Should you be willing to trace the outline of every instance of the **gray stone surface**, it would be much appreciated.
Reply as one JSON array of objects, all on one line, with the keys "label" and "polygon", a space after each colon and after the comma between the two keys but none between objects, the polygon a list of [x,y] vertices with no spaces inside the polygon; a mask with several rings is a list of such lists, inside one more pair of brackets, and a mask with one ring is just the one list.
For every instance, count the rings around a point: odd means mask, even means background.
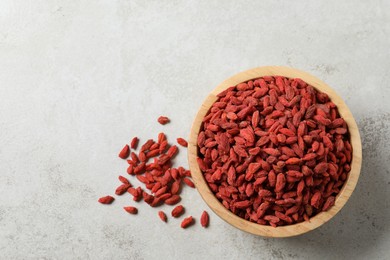
[{"label": "gray stone surface", "polygon": [[[36,1],[2,0],[0,4],[0,245],[0,259],[389,259],[390,249],[390,166],[390,75],[390,1],[214,1],[126,1],[122,0],[78,1]],[[308,234],[288,239],[267,239],[244,233],[228,225],[211,212],[211,226],[207,231],[197,225],[185,231],[180,229],[178,219],[164,224],[157,219],[157,210],[140,204],[138,217],[127,215],[121,207],[132,203],[128,196],[118,198],[112,206],[102,206],[96,202],[98,197],[112,193],[117,184],[116,176],[125,171],[126,164],[117,157],[118,150],[136,134],[144,140],[156,136],[159,131],[166,131],[171,140],[179,136],[187,137],[195,114],[204,98],[221,81],[237,72],[263,65],[287,65],[307,71],[324,80],[343,97],[355,116],[361,131],[364,157],[361,178],[353,196],[340,213],[327,224]],[[198,218],[202,210],[208,208],[196,191],[184,189],[183,201],[188,213]],[[154,122],[161,113],[173,119],[171,124],[163,127]],[[183,151],[177,160],[177,164],[188,165]]]}]

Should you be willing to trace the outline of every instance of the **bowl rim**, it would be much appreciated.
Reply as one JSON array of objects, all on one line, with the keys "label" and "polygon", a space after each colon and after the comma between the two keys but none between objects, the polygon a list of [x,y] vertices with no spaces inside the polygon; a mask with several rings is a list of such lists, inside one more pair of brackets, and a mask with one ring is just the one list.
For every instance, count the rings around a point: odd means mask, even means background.
[{"label": "bowl rim", "polygon": [[[362,149],[361,140],[357,125],[351,112],[343,100],[334,90],[321,80],[306,72],[294,68],[281,66],[264,66],[247,70],[239,73],[225,80],[212,90],[202,104],[193,122],[188,143],[188,157],[189,165],[195,185],[202,198],[215,213],[226,222],[235,227],[243,231],[260,236],[271,237],[287,237],[300,235],[317,228],[327,222],[338,213],[348,200],[352,194],[357,184],[360,175],[362,156]],[[234,214],[223,206],[210,189],[202,174],[197,162],[197,138],[203,118],[209,110],[211,106],[217,99],[217,95],[224,90],[230,87],[263,76],[282,76],[290,78],[300,78],[321,92],[325,92],[336,105],[340,114],[347,123],[350,134],[350,139],[353,150],[350,173],[342,189],[336,197],[335,204],[328,211],[319,213],[308,221],[290,225],[274,227],[254,223],[244,219]]]}]

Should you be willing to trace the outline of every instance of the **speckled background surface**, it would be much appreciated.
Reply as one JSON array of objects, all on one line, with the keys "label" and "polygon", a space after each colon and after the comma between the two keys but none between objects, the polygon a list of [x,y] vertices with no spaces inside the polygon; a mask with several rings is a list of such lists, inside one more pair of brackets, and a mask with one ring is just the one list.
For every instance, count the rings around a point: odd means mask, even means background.
[{"label": "speckled background surface", "polygon": [[[206,1],[126,1],[122,0],[90,1],[35,1],[1,0],[0,8],[0,259],[390,259],[390,150],[389,146],[390,126],[390,1]],[[261,65],[287,65],[307,71],[327,82],[344,98],[356,118],[362,135],[364,160],[360,179],[354,194],[340,213],[327,224],[308,234],[289,239],[267,239],[247,234],[233,228],[211,213],[211,226],[207,231],[197,225],[184,231],[179,228],[179,221],[171,220],[167,225],[158,220],[156,210],[140,203],[137,217],[126,214],[121,207],[129,204],[130,196],[120,197],[111,207],[97,204],[97,198],[113,192],[117,185],[116,176],[125,171],[126,164],[117,157],[118,150],[136,134],[144,140],[156,136],[159,131],[166,131],[171,140],[179,136],[187,137],[194,117],[202,101],[213,88],[226,78],[238,72]],[[184,189],[183,201],[188,213],[198,217],[206,205],[195,190]],[[162,127],[154,121],[162,113],[172,118],[172,124]],[[178,158],[177,163],[187,166],[185,151]]]}]

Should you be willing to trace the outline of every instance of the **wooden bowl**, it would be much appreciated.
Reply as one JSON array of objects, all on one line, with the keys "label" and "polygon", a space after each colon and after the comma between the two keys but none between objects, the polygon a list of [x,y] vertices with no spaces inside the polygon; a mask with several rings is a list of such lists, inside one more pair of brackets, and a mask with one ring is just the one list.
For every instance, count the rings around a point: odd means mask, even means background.
[{"label": "wooden bowl", "polygon": [[[224,81],[211,92],[201,106],[193,123],[189,140],[188,151],[189,166],[192,173],[192,177],[199,192],[204,200],[215,213],[229,224],[244,231],[257,235],[269,237],[287,237],[299,235],[315,229],[331,219],[345,204],[353,192],[358,181],[361,168],[362,152],[361,141],[357,125],[349,109],[342,99],[337,95],[335,91],[323,82],[315,77],[305,72],[292,68],[277,66],[268,66],[251,69],[240,73]],[[351,143],[353,150],[353,157],[351,163],[351,169],[347,179],[343,187],[336,198],[335,205],[325,212],[321,212],[307,221],[291,225],[274,227],[262,225],[248,221],[234,214],[223,206],[222,204],[215,196],[208,186],[199,167],[196,159],[198,155],[197,140],[202,121],[212,105],[217,99],[216,95],[231,86],[257,78],[264,76],[278,76],[276,75],[292,78],[300,78],[320,91],[328,94],[331,100],[337,105],[339,113],[347,123],[350,133]]]}]

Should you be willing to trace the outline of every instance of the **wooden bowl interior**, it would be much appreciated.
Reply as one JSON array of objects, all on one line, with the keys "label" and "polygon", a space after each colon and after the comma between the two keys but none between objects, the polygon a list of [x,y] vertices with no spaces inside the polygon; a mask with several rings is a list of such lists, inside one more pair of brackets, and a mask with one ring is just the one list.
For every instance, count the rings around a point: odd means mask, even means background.
[{"label": "wooden bowl interior", "polygon": [[[342,99],[337,95],[335,91],[323,82],[315,77],[305,72],[292,68],[277,66],[266,66],[257,68],[242,72],[224,81],[212,91],[202,104],[193,123],[190,135],[188,147],[188,158],[192,177],[199,192],[204,200],[215,213],[224,220],[235,227],[247,232],[257,235],[269,237],[286,237],[299,235],[315,229],[331,219],[345,204],[351,195],[357,183],[360,174],[362,155],[361,141],[357,125],[352,114]],[[201,125],[203,119],[212,105],[217,99],[216,95],[231,86],[254,79],[258,78],[263,76],[283,76],[291,78],[300,78],[320,91],[328,94],[331,100],[337,105],[339,113],[343,117],[347,124],[349,129],[353,154],[351,164],[351,169],[346,182],[336,198],[335,205],[325,212],[321,212],[307,221],[291,225],[274,227],[257,224],[246,220],[237,216],[230,211],[226,209],[209,188],[197,163],[196,159],[198,155],[197,142],[197,138]]]}]

